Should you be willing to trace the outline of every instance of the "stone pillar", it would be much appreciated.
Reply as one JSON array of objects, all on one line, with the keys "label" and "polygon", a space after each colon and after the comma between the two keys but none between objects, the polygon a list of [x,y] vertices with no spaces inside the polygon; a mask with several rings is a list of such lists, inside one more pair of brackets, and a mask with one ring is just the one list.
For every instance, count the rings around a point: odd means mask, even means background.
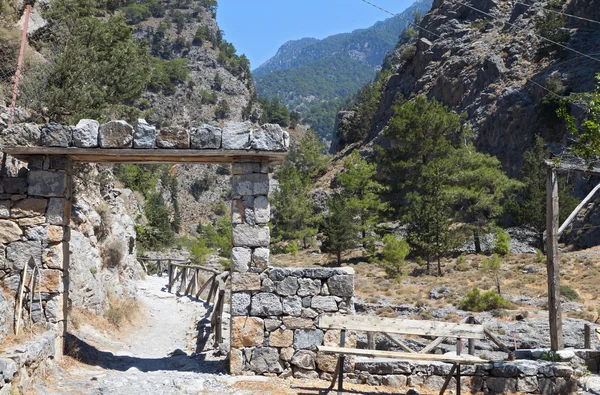
[{"label": "stone pillar", "polygon": [[18,177],[3,178],[0,193],[0,285],[15,296],[25,265],[28,265],[28,280],[34,271],[39,271],[39,286],[37,274],[34,289],[33,305],[29,307],[29,294],[24,304],[22,325],[29,322],[28,312],[31,308],[31,318],[35,324],[42,324],[57,331],[56,356],[60,356],[63,350],[67,321],[68,282],[71,197],[71,185],[72,165],[71,160],[63,156],[34,156],[28,160],[28,171],[21,171]]},{"label": "stone pillar", "polygon": [[[244,370],[242,355],[244,347],[262,346],[264,335],[263,319],[249,317],[251,296],[261,290],[261,274],[267,267],[269,263],[269,255],[270,231],[268,224],[270,217],[270,208],[268,199],[269,187],[269,162],[250,161],[248,162],[234,162],[232,166],[232,214],[233,242],[231,272],[231,332],[230,373],[235,374],[241,374]],[[253,332],[254,336],[241,342],[233,334],[240,331]]]}]

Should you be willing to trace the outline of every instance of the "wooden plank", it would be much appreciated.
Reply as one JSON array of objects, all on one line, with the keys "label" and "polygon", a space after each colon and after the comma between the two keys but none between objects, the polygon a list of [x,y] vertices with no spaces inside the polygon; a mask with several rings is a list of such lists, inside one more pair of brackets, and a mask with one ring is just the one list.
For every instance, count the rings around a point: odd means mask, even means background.
[{"label": "wooden plank", "polygon": [[600,161],[596,160],[592,161],[588,163],[584,160],[579,158],[564,158],[560,160],[560,162],[556,163],[552,160],[546,160],[545,163],[548,167],[564,171],[584,173],[584,174],[599,175],[600,173]]},{"label": "wooden plank", "polygon": [[76,161],[100,163],[104,162],[117,163],[232,163],[236,161],[246,161],[250,160],[267,161],[272,164],[281,164],[287,155],[287,152],[279,152],[248,150],[233,150],[213,149],[209,150],[191,149],[127,149],[87,148],[31,147],[3,147],[3,151],[11,155],[24,160],[33,155],[65,155]]},{"label": "wooden plank", "polygon": [[458,364],[453,364],[451,369],[449,373],[446,377],[445,381],[439,393],[439,395],[443,395],[445,392],[456,369],[457,365]]},{"label": "wooden plank", "polygon": [[[393,337],[389,334],[387,333],[383,333],[383,335],[393,342],[405,351],[407,352],[414,353],[416,352],[409,347],[401,340],[397,339]],[[371,349],[375,349],[374,347]],[[373,333],[371,332],[370,332],[368,333]]]},{"label": "wooden plank", "polygon": [[584,327],[584,349],[591,349],[591,327],[589,324],[585,324]]},{"label": "wooden plank", "polygon": [[216,275],[217,274],[213,274],[204,284],[196,294],[196,298],[199,299],[200,296],[203,291],[207,288],[210,283],[211,285],[213,281],[214,282]]},{"label": "wooden plank", "polygon": [[372,350],[348,348],[318,346],[318,351],[335,354],[340,354],[369,357],[374,358],[380,357],[387,358],[393,358],[405,360],[440,361],[441,362],[453,363],[470,364],[487,363],[490,361],[466,354],[458,356],[452,355],[422,354],[403,352],[376,350]]},{"label": "wooden plank", "polygon": [[459,338],[457,337],[481,339],[485,338],[484,330],[482,325],[464,324],[459,324],[443,322],[419,320],[410,320],[362,316],[353,316],[333,315],[329,314],[320,317],[318,326],[322,329],[339,329],[407,334],[426,336]]},{"label": "wooden plank", "polygon": [[509,353],[513,351],[509,349],[509,348],[502,343],[493,333],[486,328],[487,329],[484,329],[486,335],[489,339],[491,341],[495,344],[504,352]]},{"label": "wooden plank", "polygon": [[367,348],[372,350],[376,349],[375,336],[375,332],[368,332],[367,335]]},{"label": "wooden plank", "polygon": [[550,331],[551,349],[555,351],[564,349],[560,295],[560,274],[558,250],[559,203],[558,198],[558,185],[556,169],[548,167],[547,174],[547,266],[548,298],[549,320]]},{"label": "wooden plank", "polygon": [[[183,271],[181,270],[177,270],[178,273],[177,274],[168,285],[168,292],[171,293],[172,286],[179,280],[182,275]],[[172,270],[176,270],[175,268]]]},{"label": "wooden plank", "polygon": [[418,353],[422,354],[426,354],[428,353],[438,346],[444,341],[448,338],[446,337],[438,337],[438,338],[434,340],[434,341],[418,352]]},{"label": "wooden plank", "polygon": [[215,274],[219,274],[220,273],[218,270],[195,265],[191,265],[181,264],[172,263],[172,266],[180,268],[185,268],[196,269]]},{"label": "wooden plank", "polygon": [[598,184],[586,197],[574,210],[564,222],[560,227],[558,231],[558,235],[559,237],[575,218],[580,211],[596,194],[600,189],[600,184]]},{"label": "wooden plank", "polygon": [[15,328],[15,336],[19,336],[19,331],[22,314],[23,295],[24,289],[29,263],[33,258],[30,258],[29,262],[24,265],[22,272],[21,282],[19,287],[18,296],[18,303],[17,318]]}]

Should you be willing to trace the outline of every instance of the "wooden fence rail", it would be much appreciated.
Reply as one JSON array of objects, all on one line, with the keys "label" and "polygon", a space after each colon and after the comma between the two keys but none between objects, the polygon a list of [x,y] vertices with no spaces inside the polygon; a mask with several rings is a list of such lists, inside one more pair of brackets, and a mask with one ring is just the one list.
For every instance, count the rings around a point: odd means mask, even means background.
[{"label": "wooden fence rail", "polygon": [[144,257],[139,259],[141,264],[146,274],[155,273],[160,277],[167,271],[170,264],[173,263],[192,263],[188,260],[182,259],[160,258],[148,258]]}]

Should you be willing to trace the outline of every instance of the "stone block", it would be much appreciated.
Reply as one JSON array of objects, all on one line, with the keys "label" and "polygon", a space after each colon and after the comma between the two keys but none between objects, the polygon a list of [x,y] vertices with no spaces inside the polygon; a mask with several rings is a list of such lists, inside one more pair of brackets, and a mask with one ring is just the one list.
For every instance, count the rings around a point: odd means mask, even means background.
[{"label": "stone block", "polygon": [[64,228],[62,226],[50,225],[48,226],[47,227],[47,233],[48,241],[53,242],[59,242],[65,240]]},{"label": "stone block", "polygon": [[303,369],[310,370],[314,370],[316,367],[315,358],[316,360],[316,355],[314,352],[307,350],[300,350],[295,353],[290,362],[293,365]]},{"label": "stone block", "polygon": [[29,227],[26,227],[24,231],[25,237],[29,240],[44,241],[48,242],[48,225],[43,223],[42,224]]},{"label": "stone block", "polygon": [[316,357],[316,363],[319,370],[331,373],[335,372],[336,366],[337,366],[338,356],[334,354],[330,354],[321,352],[317,352]]},{"label": "stone block", "polygon": [[11,210],[11,217],[14,218],[33,217],[45,215],[47,206],[47,199],[33,198],[28,198],[15,202]]},{"label": "stone block", "polygon": [[251,149],[251,142],[252,126],[251,122],[226,122],[222,132],[222,148],[228,150]]},{"label": "stone block", "polygon": [[257,196],[254,200],[254,217],[255,223],[260,224],[267,224],[270,220],[270,207],[268,199],[266,196]]},{"label": "stone block", "polygon": [[26,177],[7,177],[0,179],[1,187],[0,189],[3,189],[4,193],[9,194],[26,194],[28,191],[28,185]]},{"label": "stone block", "polygon": [[131,125],[124,121],[111,121],[100,126],[99,133],[99,144],[101,148],[132,148],[133,144],[133,135],[134,129]]},{"label": "stone block", "polygon": [[338,310],[337,304],[333,296],[314,296],[311,301],[311,308],[319,312],[333,312]]},{"label": "stone block", "polygon": [[257,268],[264,269],[269,265],[269,260],[270,252],[269,248],[255,248],[252,254],[252,262],[253,266]]},{"label": "stone block", "polygon": [[[341,330],[336,330],[330,329],[325,332],[323,342],[323,346],[336,347],[340,347],[340,342]],[[345,342],[345,347],[352,348],[356,348],[357,344],[356,334],[353,332],[347,332]],[[406,371],[401,368],[396,367],[393,371],[395,373],[404,373],[411,374],[410,366],[407,362],[405,366],[408,366],[408,370]],[[395,363],[399,363],[401,361],[395,360],[391,360]]]},{"label": "stone block", "polygon": [[147,122],[145,119],[138,119],[134,130],[133,139],[133,148],[138,149],[151,149],[155,148],[157,135],[156,127],[149,124]]},{"label": "stone block", "polygon": [[161,148],[174,149],[188,149],[190,146],[190,136],[189,131],[185,128],[181,126],[170,126],[159,130],[157,135],[156,142],[157,147]]},{"label": "stone block", "polygon": [[403,375],[387,375],[382,377],[382,385],[386,386],[395,387],[403,387],[407,385],[407,376]]},{"label": "stone block", "polygon": [[50,156],[49,157],[49,167],[47,168],[54,170],[63,170],[67,171],[71,169],[71,161],[67,156],[63,155],[52,155]]},{"label": "stone block", "polygon": [[220,128],[206,124],[202,124],[199,128],[195,128],[191,130],[191,148],[196,149],[218,149],[221,147],[222,131]]},{"label": "stone block", "polygon": [[59,147],[66,148],[72,145],[73,136],[73,132],[72,128],[68,126],[64,126],[56,123],[48,123],[42,127],[41,134],[41,142],[43,146],[50,147]]},{"label": "stone block", "polygon": [[268,318],[264,320],[265,326],[265,330],[270,332],[275,330],[279,328],[281,326],[282,322],[281,320],[277,319]]},{"label": "stone block", "polygon": [[244,224],[233,225],[233,247],[268,247],[270,242],[270,230],[268,226],[253,226]]},{"label": "stone block", "polygon": [[281,300],[278,296],[271,293],[258,293],[252,297],[251,308],[251,315],[256,316],[277,316],[282,315],[283,312]]},{"label": "stone block", "polygon": [[288,329],[308,329],[313,327],[313,321],[312,319],[308,319],[295,317],[284,317],[283,320],[283,325]]},{"label": "stone block", "polygon": [[298,329],[294,331],[294,347],[297,349],[311,349],[316,350],[316,346],[322,345],[324,333],[319,329]]},{"label": "stone block", "polygon": [[69,201],[66,199],[52,198],[54,199],[49,199],[47,208],[46,217],[46,222],[52,225],[62,225],[64,226],[68,224],[69,206]]},{"label": "stone block", "polygon": [[0,219],[8,219],[10,216],[11,201],[9,200],[0,200]]},{"label": "stone block", "polygon": [[284,296],[295,295],[299,287],[298,282],[298,278],[290,276],[277,283],[276,289],[278,294]]},{"label": "stone block", "polygon": [[256,150],[267,151],[286,151],[289,147],[289,134],[282,129],[279,125],[273,124],[264,124],[260,129],[253,131],[251,139],[251,148]]},{"label": "stone block", "polygon": [[303,308],[301,312],[301,317],[304,318],[313,319],[317,317],[318,315],[318,314],[315,310],[308,308]]},{"label": "stone block", "polygon": [[277,329],[272,332],[269,338],[269,347],[288,347],[292,346],[294,333],[292,330],[282,329]]},{"label": "stone block", "polygon": [[299,288],[297,292],[298,295],[303,297],[306,296],[314,296],[319,294],[321,290],[321,281],[318,279],[300,278],[298,280]]},{"label": "stone block", "polygon": [[60,270],[64,269],[63,254],[63,243],[59,243],[51,245],[44,249],[42,257],[42,261],[44,266],[52,269],[60,269]]},{"label": "stone block", "polygon": [[329,292],[332,295],[342,297],[352,297],[354,294],[354,276],[348,275],[334,275],[328,279],[327,283]]},{"label": "stone block", "polygon": [[261,287],[261,282],[259,273],[245,273],[233,272],[231,279],[231,286],[232,292],[247,291],[259,291]]},{"label": "stone block", "polygon": [[28,190],[29,195],[49,197],[61,197],[66,196],[68,184],[68,176],[66,172],[38,170],[33,170],[28,173],[29,192]]},{"label": "stone block", "polygon": [[231,267],[232,272],[237,272],[244,273],[248,271],[252,256],[252,252],[250,248],[238,247],[233,247],[231,257],[232,262]]},{"label": "stone block", "polygon": [[300,316],[302,308],[301,297],[293,295],[295,296],[284,297],[282,302],[283,310],[283,314],[293,316]]},{"label": "stone block", "polygon": [[229,353],[229,373],[233,375],[241,375],[244,370],[244,357],[242,351],[238,349],[232,348]]},{"label": "stone block", "polygon": [[280,358],[284,361],[288,362],[291,361],[292,358],[295,352],[295,351],[292,347],[289,347],[281,349],[280,354]]},{"label": "stone block", "polygon": [[23,232],[16,222],[8,220],[0,220],[0,244],[4,244],[14,242],[20,240]]},{"label": "stone block", "polygon": [[61,293],[63,290],[63,286],[62,279],[63,273],[61,270],[47,269],[41,269],[40,272],[41,272],[40,291],[44,293]]},{"label": "stone block", "polygon": [[492,375],[498,377],[507,377],[530,376],[537,375],[539,366],[535,361],[527,360],[515,360],[517,361],[505,362],[497,362],[493,364]]},{"label": "stone block", "polygon": [[41,266],[42,250],[41,243],[38,241],[17,241],[9,244],[6,249],[7,258],[7,262],[13,270],[23,270],[24,266],[28,263],[30,258],[33,258],[35,263]]},{"label": "stone block", "polygon": [[489,377],[484,380],[489,390],[490,391],[496,393],[513,393],[517,391],[517,378],[493,377]]},{"label": "stone block", "polygon": [[62,305],[60,302],[61,296],[57,295],[50,298],[46,303],[45,309],[45,313],[47,320],[51,323],[56,323],[64,319]]},{"label": "stone block", "polygon": [[27,227],[39,225],[44,223],[45,221],[45,217],[43,216],[39,216],[35,217],[31,217],[16,219],[20,227]]},{"label": "stone block", "polygon": [[262,346],[264,339],[264,323],[262,319],[257,317],[232,317],[231,322],[231,347],[233,348]]},{"label": "stone block", "polygon": [[248,314],[251,302],[251,298],[250,293],[246,292],[232,292],[231,297],[231,312],[232,316],[247,316]]},{"label": "stone block", "polygon": [[283,367],[280,360],[278,350],[274,348],[268,347],[262,347],[260,348],[255,348],[252,352],[252,359],[250,365],[253,371],[260,374],[265,373],[279,373],[283,372]]},{"label": "stone block", "polygon": [[38,126],[34,123],[28,123],[24,124],[16,124],[9,127],[0,132],[0,137],[5,147],[24,147],[39,146],[41,139],[41,132]]},{"label": "stone block", "polygon": [[522,393],[539,393],[539,389],[538,380],[537,376],[526,376],[528,377],[519,378],[517,382],[517,390]]},{"label": "stone block", "polygon": [[298,367],[294,366],[293,368],[292,366],[293,372],[293,377],[297,379],[300,379],[315,380],[319,378],[317,371],[305,369]]},{"label": "stone block", "polygon": [[268,195],[270,183],[269,182],[269,174],[254,173],[252,174],[232,175],[232,194],[234,197],[245,196]]},{"label": "stone block", "polygon": [[261,173],[261,163],[257,162],[234,162],[232,166],[232,175],[248,174],[257,173]]},{"label": "stone block", "polygon": [[74,146],[80,148],[94,148],[98,147],[99,124],[96,120],[86,119],[81,119],[78,123],[73,130],[73,138]]}]

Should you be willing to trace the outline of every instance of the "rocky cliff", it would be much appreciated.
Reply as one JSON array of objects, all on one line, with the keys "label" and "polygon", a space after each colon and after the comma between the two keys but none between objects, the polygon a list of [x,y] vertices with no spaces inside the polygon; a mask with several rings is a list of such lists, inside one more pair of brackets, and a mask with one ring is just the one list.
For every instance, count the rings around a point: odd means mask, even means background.
[{"label": "rocky cliff", "polygon": [[[591,91],[594,86],[594,75],[600,68],[600,62],[580,55],[571,50],[551,45],[540,36],[551,34],[539,28],[549,16],[560,15],[547,9],[600,21],[600,1],[571,0],[555,2],[537,0],[525,3],[502,0],[470,0],[458,1],[436,0],[420,24],[419,34],[409,55],[390,57],[396,61],[389,65],[392,75],[387,81],[373,122],[368,133],[367,142],[380,137],[392,114],[392,105],[398,94],[407,97],[418,94],[433,98],[466,115],[466,122],[475,132],[477,149],[496,155],[513,176],[522,163],[522,153],[531,146],[532,138],[538,133],[547,140],[554,152],[562,151],[569,140],[554,112],[555,106],[552,99],[574,92]],[[555,28],[554,34],[560,34],[565,38],[564,45],[577,51],[594,56],[600,49],[600,24],[585,21],[569,16],[561,16],[564,26]],[[350,114],[344,112],[345,124],[352,121]],[[343,140],[343,127],[338,133],[338,140]],[[396,48],[401,52],[406,48]]]}]

